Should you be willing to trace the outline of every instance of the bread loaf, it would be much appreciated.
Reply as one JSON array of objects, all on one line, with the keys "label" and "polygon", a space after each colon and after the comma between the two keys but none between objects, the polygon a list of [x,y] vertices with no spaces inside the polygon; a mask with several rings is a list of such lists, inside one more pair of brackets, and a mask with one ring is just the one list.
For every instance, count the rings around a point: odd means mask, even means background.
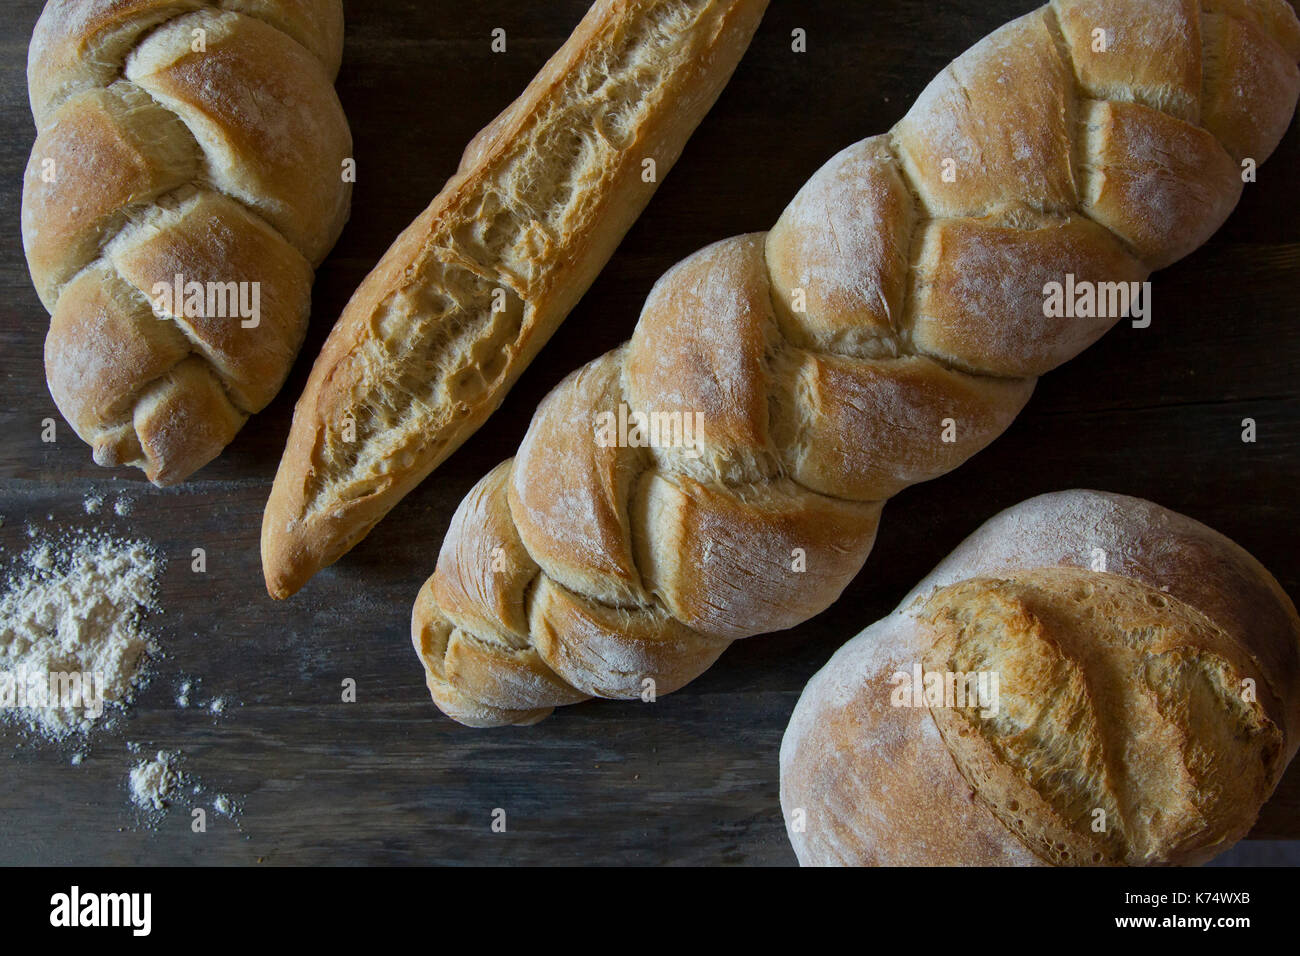
[{"label": "bread loaf", "polygon": [[384,515],[481,426],[596,277],[725,85],[756,29],[767,0],[600,0],[519,98],[469,144],[457,173],[421,216],[397,239],[348,304],[317,360],[300,401],[263,522],[262,553],[267,587],[272,597],[286,598],[353,547]]},{"label": "bread loaf", "polygon": [[[1266,159],[1291,121],[1300,84],[1300,22],[1283,0],[1058,0],[999,29],[946,68],[890,133],[850,146],[813,176],[769,233],[737,237],[706,248],[670,270],[652,290],[631,342],[573,373],[540,405],[517,456],[484,479],[463,503],[413,611],[413,639],[436,704],[456,719],[475,726],[528,723],[586,696],[634,698],[679,687],[708,667],[729,641],[798,624],[831,604],[867,558],[883,501],[905,487],[949,471],[992,441],[1027,402],[1036,377],[1083,350],[1119,318],[1118,313],[1049,317],[1050,285],[1124,289],[1202,244],[1226,218],[1242,191],[1242,163]],[[634,418],[671,433],[658,443],[632,428],[612,442],[603,424]]]},{"label": "bread loaf", "polygon": [[[898,610],[845,645],[806,686],[781,747],[781,792],[790,838],[802,864],[898,865],[1135,865],[1200,863],[1222,852],[1246,834],[1296,751],[1300,721],[1300,620],[1291,601],[1264,567],[1229,539],[1190,519],[1136,498],[1074,490],[1033,499],[1005,511],[980,528],[904,599]],[[984,687],[976,703],[958,691]]]},{"label": "bread loaf", "polygon": [[93,450],[97,464],[139,466],[158,486],[179,483],[220,453],[251,414],[263,409],[279,390],[305,335],[314,269],[333,246],[348,216],[350,190],[342,163],[351,156],[351,133],[332,85],[340,62],[344,17],[338,0],[49,0],[33,32],[28,69],[31,106],[39,131],[24,181],[22,232],[32,279],[52,318],[44,354],[49,389],[61,413]]}]

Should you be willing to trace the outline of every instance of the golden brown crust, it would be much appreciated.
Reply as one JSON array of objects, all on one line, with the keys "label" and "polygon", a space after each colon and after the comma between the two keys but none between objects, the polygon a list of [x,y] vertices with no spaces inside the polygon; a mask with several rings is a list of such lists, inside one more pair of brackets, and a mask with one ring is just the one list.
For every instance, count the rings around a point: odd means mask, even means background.
[{"label": "golden brown crust", "polygon": [[[147,463],[147,477],[160,486],[176,484],[210,461],[229,443],[247,418],[230,401],[223,386],[210,365],[192,354],[152,382],[137,398],[131,426],[143,458]],[[139,459],[102,460],[98,463],[116,465]]]},{"label": "golden brown crust", "polygon": [[[441,615],[425,587],[415,605],[412,620],[413,645],[425,669],[427,687],[438,706],[459,722],[469,727],[489,727],[515,724],[524,725],[535,723],[551,713],[551,707],[543,705],[529,709],[511,709],[486,702],[482,696],[471,697],[458,691],[451,681],[447,664],[452,644],[461,633]],[[468,653],[459,660],[469,675],[477,676],[486,689],[483,697],[496,691],[508,696],[531,683],[530,693],[536,697],[545,697],[548,691],[561,695],[564,689],[535,686],[547,682],[530,680],[537,675],[535,653],[514,654],[502,649],[493,648],[481,654]],[[489,661],[486,672],[475,674]]]},{"label": "golden brown crust", "polygon": [[[570,592],[546,576],[540,578],[531,602],[529,624],[538,653],[562,680],[585,696],[647,700],[680,689],[709,668],[731,642],[695,632],[659,608],[620,608],[601,605]],[[462,686],[476,686],[468,681]]]},{"label": "golden brown crust", "polygon": [[1080,215],[1051,218],[1030,217],[1013,227],[980,220],[940,220],[927,225],[920,240],[920,250],[913,274],[911,337],[914,349],[953,366],[986,375],[1013,378],[1035,377],[1047,373],[1091,345],[1116,322],[1113,312],[1099,310],[1097,315],[1044,316],[1044,286],[1072,274],[1077,283],[1134,283],[1146,279],[1149,270],[1125,252],[1118,241],[1102,227]]},{"label": "golden brown crust", "polygon": [[[791,434],[777,439],[786,450],[784,461],[792,478],[812,491],[857,501],[885,500],[908,486],[940,476],[966,461],[1004,431],[1029,400],[1035,379],[1000,379],[966,374],[919,355],[863,362],[817,353],[797,353],[791,357],[799,369],[789,374],[790,393],[777,399],[779,409],[800,408],[800,416],[778,414],[778,422],[787,423]],[[944,432],[944,422],[959,412],[960,422],[952,441],[933,440]]]},{"label": "golden brown crust", "polygon": [[429,672],[447,685],[446,695],[455,684],[464,682],[482,689],[477,700],[502,711],[539,709],[586,699],[556,675],[528,641],[530,610],[529,593],[540,571],[526,551],[511,520],[504,493],[510,470],[507,462],[490,473],[473,488],[451,523],[456,529],[469,525],[480,529],[479,535],[449,535],[438,561],[442,574],[425,589],[415,615],[417,648],[421,646],[420,632],[434,633],[443,621],[452,629],[425,662]]},{"label": "golden brown crust", "polygon": [[509,488],[509,513],[525,550],[555,581],[611,604],[634,604],[645,599],[645,590],[635,566],[627,510],[630,487],[643,462],[613,446],[591,448],[595,424],[591,410],[616,416],[622,395],[619,379],[623,365],[615,354],[582,369],[557,387],[539,408],[529,441],[520,447]]},{"label": "golden brown crust", "polygon": [[1046,6],[1000,28],[957,59],[932,80],[892,133],[899,159],[930,218],[981,218],[1008,208],[1025,207],[1049,214],[1065,214],[1076,208],[1073,117],[1077,107],[1073,94],[1073,75],[1057,35],[1051,10]]},{"label": "golden brown crust", "polygon": [[1287,90],[1300,83],[1296,59],[1255,22],[1239,17],[1208,14],[1205,18],[1206,44],[1205,70],[1208,76],[1201,120],[1239,164],[1247,158],[1259,163],[1267,159],[1290,123],[1292,113],[1282,96],[1253,103],[1246,92],[1255,89]]},{"label": "golden brown crust", "polygon": [[[1005,828],[1004,837],[1039,861],[1071,865],[1198,864],[1245,836],[1297,748],[1294,717],[1299,699],[1300,617],[1267,571],[1236,545],[1194,521],[1139,499],[1075,490],[1031,499],[988,521],[920,583],[894,613],[844,646],[805,689],[782,745],[782,800],[788,814],[801,808],[810,826],[790,836],[803,863],[949,862],[943,848],[968,825],[966,803],[976,801]],[[993,704],[926,695],[922,706],[896,707],[892,677],[916,668],[966,688],[961,675],[995,675]],[[959,777],[936,781],[940,789],[920,807],[882,785],[904,772],[892,754],[909,748],[920,761],[952,765]],[[850,804],[857,812],[849,819],[835,809]],[[983,862],[999,862],[1000,848]]]},{"label": "golden brown crust", "polygon": [[[351,156],[351,137],[337,97],[320,63],[283,33],[255,19],[228,12],[218,17],[205,14],[174,20],[150,33],[131,53],[125,76],[183,122],[206,157],[205,175],[213,189],[240,202],[270,222],[292,246],[315,267],[327,255],[347,219],[349,192],[341,164]],[[205,50],[192,50],[192,32],[205,30]]]},{"label": "golden brown crust", "polygon": [[[1149,0],[1143,3],[1117,4],[1107,0],[1078,0],[1074,2],[1052,2],[1052,8],[1071,55],[1076,76],[1086,95],[1097,100],[1133,100],[1194,124],[1199,118],[1199,104],[1202,92],[1201,0]],[[1097,43],[1097,30],[1102,31],[1102,44]]]},{"label": "golden brown crust", "polygon": [[1094,100],[1086,106],[1081,120],[1089,161],[1084,169],[1083,206],[1088,215],[1121,237],[1152,270],[1166,267],[1200,246],[1219,228],[1235,206],[1243,186],[1240,169],[1211,132],[1138,104]]},{"label": "golden brown crust", "polygon": [[[139,466],[156,484],[178,483],[222,451],[249,415],[265,407],[283,382],[305,334],[313,266],[326,255],[346,221],[350,191],[341,165],[351,152],[350,134],[332,85],[342,40],[342,9],[337,0],[230,0],[221,4],[151,0],[51,1],[37,23],[29,56],[29,86],[39,132],[24,182],[23,235],[33,280],[52,317],[46,348],[47,379],[58,407],[102,464]],[[105,282],[111,298],[88,291],[88,282]],[[178,288],[183,296],[159,298],[160,287]]]},{"label": "golden brown crust", "polygon": [[[1059,863],[1195,863],[1245,835],[1281,772],[1280,704],[1238,641],[1190,606],[1147,585],[1114,575],[1078,569],[1035,569],[1000,578],[975,578],[937,592],[918,614],[934,642],[922,660],[926,672],[999,672],[1000,708],[990,720],[971,708],[931,707],[931,714],[965,778],[976,784],[982,800],[1041,857]],[[1243,700],[1245,681],[1261,693]]]},{"label": "golden brown crust", "polygon": [[[171,112],[156,106],[145,92],[131,84],[116,83],[107,88],[90,90],[79,99],[74,121],[57,123],[43,132],[36,152],[55,159],[56,183],[46,184],[30,181],[26,185],[22,215],[28,263],[43,304],[53,314],[62,287],[97,256],[105,241],[126,224],[125,210],[148,205],[195,179],[201,154],[186,135],[182,124]],[[57,164],[59,156],[79,157],[77,162]]]},{"label": "golden brown crust", "polygon": [[478,534],[448,534],[437,562],[444,572],[435,580],[431,595],[448,618],[466,630],[497,636],[504,643],[525,643],[528,631],[525,597],[539,570],[524,547],[505,501],[504,490],[511,474],[508,461],[493,470],[472,489],[454,516],[449,529],[477,528]]},{"label": "golden brown crust", "polygon": [[684,430],[681,443],[664,442],[655,448],[656,456],[673,462],[674,468],[704,481],[745,481],[775,473],[767,396],[771,380],[766,361],[779,338],[763,252],[765,236],[757,233],[719,242],[675,266],[656,284],[647,301],[624,358],[627,400],[632,409],[700,424],[691,447],[686,447]]},{"label": "golden brown crust", "polygon": [[650,589],[675,619],[707,635],[732,640],[794,626],[833,602],[862,567],[874,541],[881,504],[846,501],[810,492],[787,480],[758,485],[740,498],[729,490],[670,473],[650,473],[640,483],[632,507],[637,528],[655,527],[654,537],[638,537],[638,561]]},{"label": "golden brown crust", "polygon": [[[1036,377],[1079,353],[1123,316],[1125,297],[1157,267],[1186,254],[1221,224],[1242,191],[1239,150],[1271,151],[1296,105],[1300,78],[1277,66],[1280,50],[1294,67],[1300,23],[1283,0],[1225,0],[1205,6],[1188,0],[1059,0],[998,30],[944,69],[890,134],[863,141],[834,157],[806,184],[770,233],[735,237],[703,249],[666,273],[651,292],[630,343],[571,375],[541,407],[511,468],[510,514],[543,586],[553,581],[592,609],[611,604],[640,617],[726,641],[794,625],[825,609],[848,584],[871,548],[882,499],[953,468],[995,439],[1026,402]],[[593,437],[593,420],[617,407],[644,420],[700,418],[690,441],[624,441],[613,451]],[[1271,638],[1260,643],[1259,672],[1290,683],[1296,665]],[[1091,290],[1093,308],[1048,309],[1050,285]],[[473,538],[477,528],[465,522],[452,535]],[[588,682],[570,669],[563,676],[579,687]],[[457,690],[472,698],[478,689],[466,681]],[[1092,48],[1105,36],[1108,60]],[[1186,602],[1217,620],[1193,595]]]},{"label": "golden brown crust", "polygon": [[990,520],[964,542],[901,603],[907,607],[932,590],[967,578],[998,574],[1026,567],[1092,567],[1100,563],[1108,573],[1121,575],[1167,593],[1205,616],[1236,637],[1250,653],[1273,696],[1285,703],[1281,721],[1289,740],[1300,740],[1300,649],[1296,646],[1297,616],[1292,602],[1274,578],[1249,553],[1224,536],[1191,519],[1140,499],[1097,492],[1077,491],[1034,498]]},{"label": "golden brown crust", "polygon": [[895,674],[907,674],[923,652],[921,631],[894,616],[879,622],[843,648],[809,684],[784,739],[781,751],[781,801],[792,844],[802,865],[988,866],[1045,864],[1006,829],[960,773],[925,707],[887,705],[897,688]]},{"label": "golden brown crust", "polygon": [[343,5],[332,0],[225,0],[215,3],[202,0],[49,0],[35,29],[28,64],[28,80],[32,111],[38,117],[80,92],[107,85],[140,37],[167,21],[194,12],[214,8],[235,11],[270,24],[305,47],[324,68],[331,82],[336,78],[342,56],[343,34]]},{"label": "golden brown crust", "polygon": [[259,302],[266,316],[284,316],[284,322],[268,322],[265,328],[246,329],[239,320],[203,315],[172,316],[171,323],[191,342],[191,349],[211,365],[236,406],[248,413],[258,412],[272,400],[305,335],[312,276],[311,266],[264,221],[227,197],[201,192],[173,209],[162,209],[148,224],[118,238],[105,249],[106,257],[121,277],[144,299],[156,283],[171,284],[178,273],[189,281],[218,284],[231,275],[260,275]]},{"label": "golden brown crust", "polygon": [[[794,344],[808,349],[867,357],[891,353],[888,344],[902,313],[909,271],[909,247],[916,217],[915,205],[885,135],[862,141],[841,151],[804,185],[768,234],[765,254],[775,305],[784,335]],[[803,297],[802,310],[796,317],[794,310],[796,293]]]},{"label": "golden brown crust", "polygon": [[[396,503],[480,427],[595,278],[731,75],[766,6],[766,0],[599,0],[521,96],[470,143],[455,177],[393,245],[353,296],[323,349],[295,411],[294,422],[264,519],[262,553],[268,591],[285,599],[357,543]],[[653,181],[643,179],[647,159],[655,162]]]}]

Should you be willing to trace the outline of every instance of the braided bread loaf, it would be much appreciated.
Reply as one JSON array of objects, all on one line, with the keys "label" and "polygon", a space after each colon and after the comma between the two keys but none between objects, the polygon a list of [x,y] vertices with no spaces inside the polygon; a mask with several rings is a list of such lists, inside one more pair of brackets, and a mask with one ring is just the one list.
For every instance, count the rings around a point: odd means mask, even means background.
[{"label": "braided bread loaf", "polygon": [[[462,503],[413,613],[413,636],[435,702],[450,716],[473,727],[536,722],[554,707],[593,696],[627,698],[675,690],[705,670],[733,639],[796,625],[830,605],[866,561],[883,501],[904,487],[948,472],[1000,435],[1029,398],[1036,377],[1072,357],[1102,335],[1118,316],[1047,318],[1043,293],[1050,282],[1135,282],[1197,248],[1222,224],[1242,192],[1242,163],[1266,159],[1288,126],[1300,87],[1300,22],[1283,0],[1058,0],[998,30],[943,70],[891,133],[850,146],[813,176],[769,233],[733,238],[704,249],[670,270],[653,289],[631,341],[566,378],[539,407],[517,457],[486,476]],[[607,447],[597,425],[622,407],[624,417],[702,413],[695,447]]]},{"label": "braided bread loaf", "polygon": [[[45,352],[47,380],[56,405],[103,466],[138,465],[159,486],[180,482],[220,453],[251,414],[264,409],[282,385],[306,332],[314,268],[333,246],[347,218],[351,189],[342,164],[351,154],[351,133],[332,85],[341,57],[343,22],[340,0],[50,0],[37,23],[30,48],[28,75],[32,110],[39,130],[24,183],[22,227],[29,268],[42,301],[52,316]],[[182,294],[162,297],[164,286]]]}]

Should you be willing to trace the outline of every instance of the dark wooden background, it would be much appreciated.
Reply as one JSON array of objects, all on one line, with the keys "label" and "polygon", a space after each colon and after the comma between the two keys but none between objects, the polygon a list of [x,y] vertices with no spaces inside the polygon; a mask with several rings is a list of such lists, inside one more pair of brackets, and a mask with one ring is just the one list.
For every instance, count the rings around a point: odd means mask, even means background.
[{"label": "dark wooden background", "polygon": [[[489,424],[352,553],[287,604],[273,604],[263,590],[257,550],[261,513],[296,398],[323,337],[357,283],[454,170],[465,142],[517,94],[583,15],[585,2],[358,0],[348,3],[347,49],[338,88],[353,125],[360,176],[350,225],[317,280],[313,331],[285,390],[218,461],[180,490],[158,492],[133,473],[100,470],[66,425],[54,446],[40,443],[40,420],[57,414],[45,388],[41,357],[47,317],[29,283],[19,235],[20,180],[33,137],[24,78],[26,44],[40,0],[8,0],[0,67],[0,437],[0,541],[9,560],[24,548],[23,524],[99,525],[151,539],[172,561],[163,581],[165,660],[119,736],[98,739],[79,768],[61,751],[0,731],[0,745],[13,754],[0,769],[0,863],[423,863],[792,864],[778,803],[778,745],[803,684],[846,639],[880,616],[972,529],[999,510],[1037,493],[1082,486],[1146,496],[1209,523],[1258,555],[1293,596],[1300,594],[1295,528],[1300,467],[1297,282],[1300,278],[1300,134],[1294,128],[1224,229],[1200,252],[1156,277],[1154,325],[1144,331],[1122,326],[1090,351],[1044,380],[1027,411],[998,443],[952,475],[905,492],[889,505],[870,563],[833,610],[794,630],[738,643],[695,684],[654,704],[593,702],[564,710],[535,728],[473,732],[442,718],[428,700],[408,638],[408,612],[459,499],[486,470],[515,451],[539,399],[571,369],[629,337],[651,283],[680,257],[724,236],[768,228],[805,179],[842,146],[890,128],[938,69],[988,31],[1034,6],[1033,0],[891,0],[882,3],[776,0],[737,75],[598,282]],[[127,740],[185,752],[187,768],[243,805],[240,827],[214,819],[205,835],[190,833],[188,814],[174,811],[156,831],[140,829],[126,802]],[[1300,764],[1262,815],[1255,837],[1272,841],[1300,838]],[[220,722],[171,703],[179,674],[202,677],[202,696],[227,695],[243,703]],[[84,515],[82,497],[128,491],[138,500],[130,520]],[[1233,861],[1297,859],[1296,843],[1247,841],[1231,855]],[[189,572],[191,548],[207,548],[208,574]],[[507,28],[508,54],[489,52],[490,31]],[[359,702],[340,703],[340,681],[357,679]],[[808,30],[808,53],[790,52],[792,28]],[[1258,420],[1258,443],[1240,442],[1244,417]],[[507,833],[490,832],[491,812],[507,810]]]}]

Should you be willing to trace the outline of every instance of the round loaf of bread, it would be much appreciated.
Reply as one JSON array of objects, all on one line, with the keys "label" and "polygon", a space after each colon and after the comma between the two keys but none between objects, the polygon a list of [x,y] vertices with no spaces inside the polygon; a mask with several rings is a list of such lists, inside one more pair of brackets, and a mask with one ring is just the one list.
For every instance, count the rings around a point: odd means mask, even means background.
[{"label": "round loaf of bread", "polygon": [[22,233],[31,275],[51,320],[45,351],[46,376],[56,405],[102,466],[135,465],[159,486],[180,482],[220,453],[250,416],[266,407],[282,385],[307,331],[313,271],[337,240],[348,214],[351,186],[343,165],[351,155],[351,134],[332,84],[341,56],[343,21],[340,0],[49,0],[32,36],[28,72],[31,106],[39,131],[24,181]]},{"label": "round loaf of bread", "polygon": [[909,594],[895,612],[847,643],[809,683],[795,710],[781,747],[781,798],[792,846],[804,865],[1141,865],[1202,863],[1225,850],[1248,832],[1296,750],[1300,713],[1300,620],[1290,599],[1261,564],[1233,542],[1191,519],[1139,499],[1088,491],[1070,491],[1035,498],[1004,512],[979,529]]}]

